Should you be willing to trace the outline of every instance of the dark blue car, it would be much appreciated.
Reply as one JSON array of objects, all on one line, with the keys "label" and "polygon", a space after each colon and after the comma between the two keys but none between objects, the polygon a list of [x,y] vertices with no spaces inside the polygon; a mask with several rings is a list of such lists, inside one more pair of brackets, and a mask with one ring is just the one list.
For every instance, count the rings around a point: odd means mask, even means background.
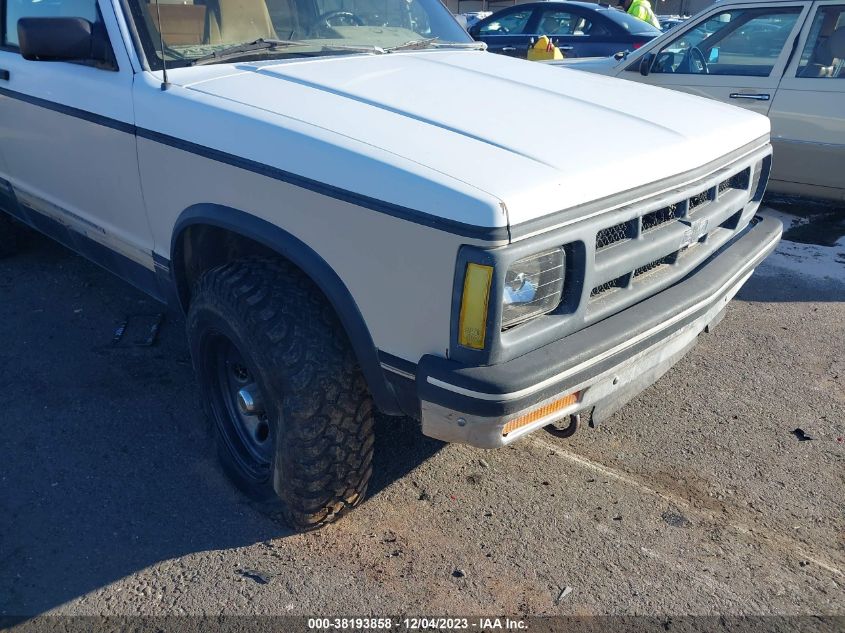
[{"label": "dark blue car", "polygon": [[486,43],[491,52],[526,58],[529,46],[541,35],[547,35],[561,50],[565,57],[586,57],[609,56],[621,51],[634,50],[662,33],[655,27],[622,11],[609,6],[582,2],[556,1],[546,1],[518,5],[501,10],[474,25],[469,31],[473,38]]}]

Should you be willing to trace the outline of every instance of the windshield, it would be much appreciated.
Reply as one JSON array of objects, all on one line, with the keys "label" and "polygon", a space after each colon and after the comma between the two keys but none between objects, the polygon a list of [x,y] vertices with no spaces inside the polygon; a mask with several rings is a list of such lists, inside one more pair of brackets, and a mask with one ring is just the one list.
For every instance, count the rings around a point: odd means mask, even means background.
[{"label": "windshield", "polygon": [[[161,70],[163,58],[169,68],[209,62],[208,58],[217,53],[221,61],[267,59],[389,51],[396,48],[407,50],[453,45],[470,45],[473,41],[439,0],[158,0],[127,0],[137,33],[151,69]],[[260,41],[260,46],[239,52],[232,48]]]}]

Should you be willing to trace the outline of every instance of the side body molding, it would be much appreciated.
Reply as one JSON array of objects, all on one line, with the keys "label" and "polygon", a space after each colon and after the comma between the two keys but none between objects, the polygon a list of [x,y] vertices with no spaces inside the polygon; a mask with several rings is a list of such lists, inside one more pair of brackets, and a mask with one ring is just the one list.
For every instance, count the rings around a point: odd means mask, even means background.
[{"label": "side body molding", "polygon": [[253,215],[226,206],[214,204],[197,204],[188,208],[181,213],[173,229],[171,243],[171,275],[177,291],[185,287],[186,283],[181,246],[181,238],[185,230],[194,225],[205,225],[225,229],[261,244],[289,260],[303,271],[320,289],[331,303],[348,336],[371,393],[379,409],[387,415],[404,415],[398,404],[393,389],[386,380],[378,358],[378,351],[363,317],[354,299],[346,286],[329,264],[317,253],[307,245],[283,229]]}]

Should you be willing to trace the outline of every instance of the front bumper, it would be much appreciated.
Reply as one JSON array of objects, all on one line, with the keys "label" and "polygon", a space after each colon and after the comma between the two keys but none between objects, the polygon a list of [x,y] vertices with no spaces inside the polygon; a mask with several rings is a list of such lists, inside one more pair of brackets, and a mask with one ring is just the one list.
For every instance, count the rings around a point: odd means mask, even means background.
[{"label": "front bumper", "polygon": [[[424,356],[417,369],[417,393],[421,401],[422,433],[441,440],[491,448],[501,447],[534,430],[584,410],[593,409],[593,420],[603,420],[659,378],[693,346],[700,332],[720,319],[726,306],[757,267],[775,248],[782,234],[782,224],[774,219],[762,219],[722,248],[685,279],[662,292],[593,325],[508,362],[489,366],[470,366],[434,356]],[[532,421],[506,433],[505,426],[519,419]],[[560,407],[560,397],[577,394],[573,402]]]}]

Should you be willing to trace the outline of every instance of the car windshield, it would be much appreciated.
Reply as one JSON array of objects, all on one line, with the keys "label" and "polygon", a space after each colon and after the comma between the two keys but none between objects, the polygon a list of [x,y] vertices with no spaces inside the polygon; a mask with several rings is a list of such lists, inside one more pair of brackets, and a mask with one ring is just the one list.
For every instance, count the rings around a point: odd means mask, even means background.
[{"label": "car windshield", "polygon": [[158,0],[128,0],[137,35],[151,68],[160,71],[163,59],[168,68],[228,61],[362,53],[382,53],[397,50],[470,46],[476,45],[439,0]]}]

